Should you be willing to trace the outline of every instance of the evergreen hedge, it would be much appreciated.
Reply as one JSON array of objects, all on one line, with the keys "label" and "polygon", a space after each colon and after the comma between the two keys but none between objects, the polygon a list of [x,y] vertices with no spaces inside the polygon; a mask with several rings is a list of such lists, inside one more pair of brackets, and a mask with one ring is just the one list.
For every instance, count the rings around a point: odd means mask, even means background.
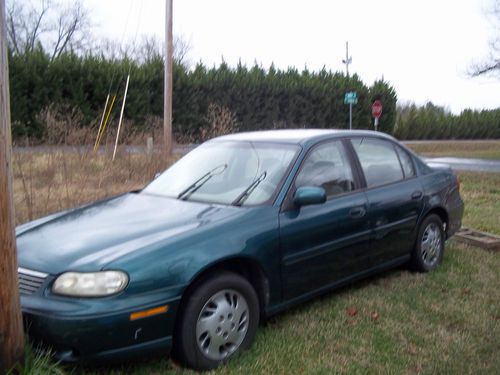
[{"label": "evergreen hedge", "polygon": [[[276,69],[272,64],[267,70],[257,65],[249,68],[241,64],[233,68],[223,62],[218,66],[209,68],[200,63],[190,70],[179,64],[174,64],[173,79],[173,129],[177,138],[186,141],[197,142],[210,126],[209,106],[214,105],[231,113],[235,120],[232,131],[243,131],[282,128],[348,128],[349,106],[343,103],[346,91],[357,91],[359,103],[353,106],[353,128],[372,129],[371,104],[376,99],[382,100],[383,108],[379,129],[401,139],[480,138],[500,138],[500,109],[479,111],[465,110],[459,115],[454,115],[430,103],[423,107],[409,105],[396,108],[396,92],[387,82],[380,80],[367,87],[356,74],[348,78],[344,74],[325,70],[314,72],[292,68],[285,70]],[[126,76],[130,71],[130,81],[125,116],[136,130],[149,130],[151,117],[163,117],[163,59],[157,55],[140,62],[125,58],[118,61],[112,61],[96,55],[81,56],[67,52],[51,62],[42,49],[38,48],[29,54],[9,56],[12,129],[14,138],[27,137],[41,139],[46,129],[40,114],[45,109],[55,104],[63,108],[76,108],[82,113],[80,126],[96,126],[100,119],[108,91],[118,96],[111,116],[116,120],[120,110]]]},{"label": "evergreen hedge", "polygon": [[[381,130],[392,133],[396,118],[396,93],[390,85],[383,81],[377,81],[370,87],[366,86],[357,75],[347,78],[342,74],[324,70],[317,72],[296,69],[280,70],[272,66],[268,70],[256,65],[250,68],[240,64],[232,69],[224,62],[216,67],[208,68],[200,63],[191,71],[178,64],[174,64],[173,81],[173,129],[178,137],[198,141],[203,129],[209,126],[207,117],[208,105],[215,104],[228,110],[236,116],[238,131],[298,127],[327,128],[344,128],[348,126],[349,106],[344,104],[345,91],[357,91],[359,103],[353,106],[353,128],[372,128],[371,103],[376,99],[381,99],[384,105],[384,112],[381,119]],[[148,126],[147,119],[151,116],[163,117],[163,59],[157,56],[141,63],[125,59],[118,61],[110,61],[98,56],[83,56],[67,53],[51,62],[43,50],[39,49],[29,54],[9,56],[13,137],[26,136],[40,138],[44,132],[44,124],[39,119],[39,113],[50,105],[56,103],[66,108],[79,108],[83,115],[84,125],[95,124],[100,118],[108,91],[111,84],[111,94],[118,94],[113,113],[117,117],[121,103],[126,75],[130,72],[130,80],[125,115],[139,130]]]},{"label": "evergreen hedge", "polygon": [[414,105],[402,106],[398,108],[398,114],[394,134],[397,138],[407,140],[430,139],[496,139],[500,138],[500,108],[492,110],[464,110],[458,116],[446,111],[441,107],[436,106],[429,102],[425,106],[419,107]]}]

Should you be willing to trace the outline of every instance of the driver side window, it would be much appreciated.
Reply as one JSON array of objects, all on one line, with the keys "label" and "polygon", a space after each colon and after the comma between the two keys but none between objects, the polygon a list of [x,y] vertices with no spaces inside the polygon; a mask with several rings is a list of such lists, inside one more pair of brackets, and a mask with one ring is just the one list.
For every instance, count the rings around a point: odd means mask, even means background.
[{"label": "driver side window", "polygon": [[303,186],[313,186],[322,187],[325,189],[327,197],[338,195],[354,190],[354,180],[351,167],[347,158],[343,145],[341,141],[334,141],[321,144],[311,151],[304,161],[295,183],[296,188]]}]

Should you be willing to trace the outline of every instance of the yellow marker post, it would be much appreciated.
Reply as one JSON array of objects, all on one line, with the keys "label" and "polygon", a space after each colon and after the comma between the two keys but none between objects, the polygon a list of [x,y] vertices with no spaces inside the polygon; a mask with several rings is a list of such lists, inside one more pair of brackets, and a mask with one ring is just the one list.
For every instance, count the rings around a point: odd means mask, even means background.
[{"label": "yellow marker post", "polygon": [[101,141],[107,125],[108,123],[109,117],[116,99],[116,94],[115,94],[112,99],[112,101],[107,114],[104,124],[101,130],[101,132],[98,136],[98,137],[94,150],[95,151],[97,150]]},{"label": "yellow marker post", "polygon": [[109,100],[110,93],[109,95],[109,92],[106,98],[105,107],[104,107],[100,122],[98,130],[98,132],[94,146],[94,151],[96,151],[96,149],[99,137],[104,120]]}]

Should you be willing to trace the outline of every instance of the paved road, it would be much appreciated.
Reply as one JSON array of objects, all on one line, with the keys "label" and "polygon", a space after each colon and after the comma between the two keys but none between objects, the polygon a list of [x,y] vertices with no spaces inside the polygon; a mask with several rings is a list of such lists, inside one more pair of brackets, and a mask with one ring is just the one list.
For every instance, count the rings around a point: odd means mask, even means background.
[{"label": "paved road", "polygon": [[[37,153],[60,152],[70,152],[83,154],[93,152],[93,146],[90,145],[76,146],[61,145],[57,146],[37,145],[39,146],[13,146],[13,153]],[[173,146],[173,153],[184,154],[194,149],[197,145],[195,144],[181,144]],[[146,147],[142,146],[126,146],[126,151],[131,154],[144,153],[146,152]],[[108,147],[100,146],[98,152],[102,153],[106,152],[111,153],[113,150],[112,146]],[[120,146],[119,150],[123,147],[124,146]]]},{"label": "paved road", "polygon": [[495,172],[500,173],[500,160],[475,159],[452,157],[439,157],[437,158],[423,158],[428,162],[444,164],[450,165],[452,169],[457,170],[472,171]]},{"label": "paved road", "polygon": [[401,141],[402,143],[407,144],[441,144],[452,143],[454,144],[459,143],[472,143],[470,142],[479,143],[493,143],[498,142],[498,139],[478,139],[480,140],[474,139],[449,139],[445,140],[405,140]]}]

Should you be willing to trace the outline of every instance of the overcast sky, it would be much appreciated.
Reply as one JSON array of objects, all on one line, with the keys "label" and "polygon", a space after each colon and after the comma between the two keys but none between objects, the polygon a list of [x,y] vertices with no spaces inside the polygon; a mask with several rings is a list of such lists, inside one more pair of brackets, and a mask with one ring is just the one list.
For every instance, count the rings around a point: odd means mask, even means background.
[{"label": "overcast sky", "polygon": [[[488,42],[494,34],[494,28],[485,15],[492,0],[425,0],[413,1],[391,0],[311,0],[307,1],[285,0],[174,0],[174,34],[184,36],[192,46],[189,57],[193,64],[200,60],[210,66],[219,64],[223,58],[229,65],[234,66],[240,61],[250,66],[256,61],[266,68],[273,62],[276,67],[285,69],[290,66],[318,70],[324,66],[334,71],[346,70],[341,60],[345,57],[345,42],[349,40],[349,50],[353,60],[349,71],[357,73],[366,84],[370,84],[376,79],[383,77],[395,87],[400,102],[411,101],[421,105],[428,101],[447,107],[456,113],[466,108],[500,108],[500,78],[468,78],[467,72],[471,64],[488,55]],[[138,34],[155,34],[162,38],[164,34],[165,0],[83,0],[92,13],[97,35],[108,35],[120,40],[123,34],[132,40],[138,29]]]}]

